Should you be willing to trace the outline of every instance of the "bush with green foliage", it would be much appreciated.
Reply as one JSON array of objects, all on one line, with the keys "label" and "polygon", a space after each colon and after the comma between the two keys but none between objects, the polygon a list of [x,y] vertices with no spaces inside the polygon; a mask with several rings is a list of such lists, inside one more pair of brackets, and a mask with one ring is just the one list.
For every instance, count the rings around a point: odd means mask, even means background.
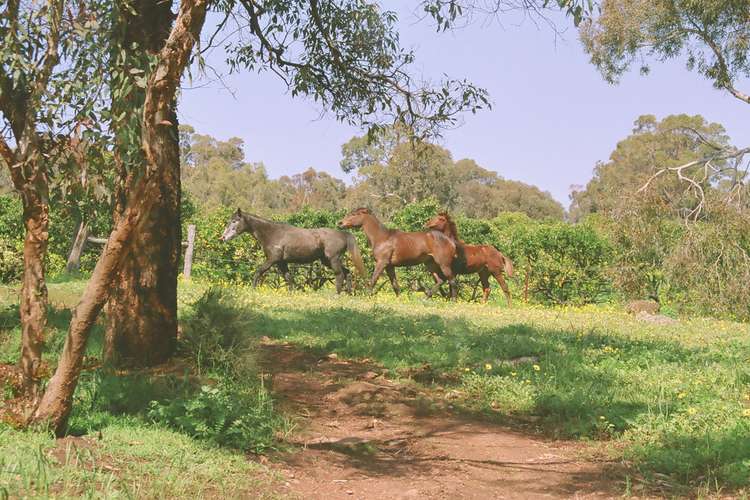
[{"label": "bush with green foliage", "polygon": [[[655,298],[669,308],[687,313],[750,319],[750,303],[743,290],[750,252],[745,236],[750,225],[745,214],[723,212],[689,227],[663,212],[653,200],[609,215],[593,214],[576,224],[533,219],[522,213],[504,213],[490,221],[456,216],[460,238],[468,244],[491,244],[512,260],[516,275],[508,281],[514,297],[525,296],[531,301],[546,304],[581,304],[631,298]],[[221,242],[219,238],[234,209],[222,207],[209,211],[193,204],[186,196],[182,206],[184,234],[189,223],[198,226],[192,276],[210,281],[249,283],[265,257],[260,246],[252,235],[243,235],[230,242]],[[23,232],[20,201],[9,193],[0,198],[0,282],[16,281],[22,273]],[[63,211],[52,210],[48,272],[52,276],[62,271],[75,224]],[[383,221],[387,226],[407,231],[422,231],[426,221],[442,209],[433,197],[405,206]],[[345,212],[305,208],[295,213],[279,216],[275,220],[306,228],[334,227]],[[333,284],[333,274],[317,262],[311,265],[290,265],[296,285],[310,286],[315,289]],[[434,282],[423,266],[399,269],[398,274],[402,289],[424,289]],[[476,298],[478,278],[474,276],[459,277],[461,299]],[[374,264],[368,242],[362,230],[353,230],[367,269],[373,270]],[[82,261],[83,272],[92,269],[101,248],[91,244]],[[273,287],[285,287],[284,279],[273,269],[264,277],[264,283]],[[356,289],[364,289],[369,277],[355,279]],[[387,280],[382,278],[377,289],[391,293]],[[105,231],[110,221],[98,221],[95,231]]]},{"label": "bush with green foliage", "polygon": [[22,211],[21,203],[17,196],[8,194],[0,196],[0,283],[8,283],[20,279],[23,273],[23,259],[22,255],[23,245],[23,236]]},{"label": "bush with green foliage", "polygon": [[[23,243],[25,235],[22,216],[23,212],[21,201],[17,195],[11,193],[0,196],[0,283],[8,283],[19,279],[23,271]],[[49,239],[46,266],[48,276],[54,276],[63,272],[76,230],[78,225],[64,205],[52,203],[50,210]],[[81,271],[90,272],[94,267],[101,251],[101,246],[88,244],[81,258]],[[107,237],[111,227],[111,221],[107,218],[100,218],[90,223],[92,235]]]},{"label": "bush with green foliage", "polygon": [[196,438],[214,442],[219,445],[261,453],[273,447],[276,442],[275,433],[280,425],[280,418],[275,414],[272,400],[267,391],[262,386],[250,387],[246,385],[222,380],[217,385],[204,385],[195,393],[188,397],[162,402],[152,401],[147,414],[154,422],[167,425]]},{"label": "bush with green foliage", "polygon": [[746,321],[750,319],[750,295],[747,290],[750,279],[750,214],[744,214],[729,208],[713,214],[711,220],[698,222],[683,230],[683,235],[675,244],[665,261],[664,272],[668,285],[668,299],[680,305],[684,312],[692,314],[708,314]]},{"label": "bush with green foliage", "polygon": [[256,366],[254,355],[255,340],[252,335],[252,317],[249,311],[240,304],[236,295],[224,288],[211,287],[191,307],[191,311],[183,321],[179,344],[179,352],[194,363],[199,375],[210,374],[233,378],[248,378],[243,375],[254,374]]}]

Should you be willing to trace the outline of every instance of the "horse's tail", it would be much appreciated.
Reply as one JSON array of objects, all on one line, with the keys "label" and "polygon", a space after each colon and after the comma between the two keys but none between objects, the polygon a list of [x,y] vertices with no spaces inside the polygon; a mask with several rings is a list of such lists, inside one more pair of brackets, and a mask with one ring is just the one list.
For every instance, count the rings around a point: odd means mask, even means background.
[{"label": "horse's tail", "polygon": [[367,273],[364,264],[358,245],[355,238],[351,233],[347,233],[347,249],[350,255],[352,261],[354,265],[361,277],[367,277]]},{"label": "horse's tail", "polygon": [[510,258],[505,255],[499,250],[493,246],[492,247],[498,254],[503,263],[503,269],[509,278],[513,276],[514,272],[514,267],[512,262]]}]

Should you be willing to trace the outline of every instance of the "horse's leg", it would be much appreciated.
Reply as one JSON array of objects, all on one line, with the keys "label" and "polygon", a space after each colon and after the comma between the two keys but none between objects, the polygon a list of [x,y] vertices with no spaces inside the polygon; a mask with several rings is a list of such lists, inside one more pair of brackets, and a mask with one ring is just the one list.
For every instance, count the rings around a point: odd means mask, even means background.
[{"label": "horse's leg", "polygon": [[252,286],[255,288],[259,284],[260,280],[265,273],[277,262],[269,259],[262,263],[257,270],[254,276]]},{"label": "horse's leg", "polygon": [[455,280],[455,276],[453,272],[450,263],[446,264],[440,263],[440,269],[443,277],[447,280],[449,284],[451,300],[454,301],[457,299],[457,285]]},{"label": "horse's leg", "polygon": [[353,284],[352,275],[351,271],[347,268],[342,266],[345,273],[345,284],[347,292],[350,296],[353,292]]},{"label": "horse's leg", "polygon": [[390,280],[392,287],[397,297],[400,293],[400,289],[394,267],[388,264],[385,269]]},{"label": "horse's leg", "polygon": [[433,262],[427,265],[428,270],[434,278],[435,284],[431,289],[425,291],[427,297],[430,298],[433,296],[436,291],[440,291],[440,288],[443,284],[445,282],[444,277],[441,273],[439,268],[436,263]]},{"label": "horse's leg", "polygon": [[329,263],[331,268],[335,274],[335,279],[336,291],[339,295],[343,286],[345,275],[345,269],[338,257],[336,256],[329,259]]},{"label": "horse's leg", "polygon": [[375,268],[370,281],[370,290],[372,294],[375,284],[384,270],[387,264],[385,261],[377,261],[375,267]]},{"label": "horse's leg", "polygon": [[294,284],[291,273],[288,267],[287,263],[282,261],[277,263],[277,267],[282,274],[288,287],[288,291],[292,291],[294,287]]},{"label": "horse's leg", "polygon": [[483,293],[483,298],[482,303],[486,303],[490,294],[491,290],[489,282],[489,278],[490,272],[484,267],[479,273],[480,280],[482,285]]},{"label": "horse's leg", "polygon": [[508,306],[511,307],[512,305],[511,295],[507,284],[500,270],[496,270],[496,271],[492,273],[502,289],[506,297]]}]

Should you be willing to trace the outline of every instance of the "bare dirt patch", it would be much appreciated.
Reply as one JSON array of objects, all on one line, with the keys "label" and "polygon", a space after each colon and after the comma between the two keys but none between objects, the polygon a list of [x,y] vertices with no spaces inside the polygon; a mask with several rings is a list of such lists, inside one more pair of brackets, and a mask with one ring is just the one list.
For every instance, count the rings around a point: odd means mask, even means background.
[{"label": "bare dirt patch", "polygon": [[404,498],[618,498],[624,493],[621,478],[611,464],[583,459],[584,446],[579,443],[543,440],[492,424],[467,420],[451,413],[445,405],[437,403],[420,386],[394,382],[384,376],[384,370],[368,360],[361,361],[343,360],[335,356],[319,357],[288,344],[263,343],[262,350],[265,370],[269,372],[273,391],[284,409],[299,416],[299,428],[289,440],[297,450],[272,457],[273,466],[285,479],[283,492],[306,499],[325,498],[389,499]]}]

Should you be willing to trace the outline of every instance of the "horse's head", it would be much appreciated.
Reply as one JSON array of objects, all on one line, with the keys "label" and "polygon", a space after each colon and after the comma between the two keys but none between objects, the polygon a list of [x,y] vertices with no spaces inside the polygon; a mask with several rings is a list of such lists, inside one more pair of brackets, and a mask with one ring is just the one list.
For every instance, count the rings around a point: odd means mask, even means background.
[{"label": "horse's head", "polygon": [[431,219],[425,224],[425,228],[441,232],[454,238],[457,238],[457,230],[455,224],[447,212],[440,212]]},{"label": "horse's head", "polygon": [[365,221],[368,216],[372,216],[372,212],[366,208],[358,208],[347,215],[340,221],[338,223],[338,227],[343,228],[354,228],[361,227]]},{"label": "horse's head", "polygon": [[241,209],[238,208],[232,216],[226,226],[220,238],[221,241],[226,242],[232,240],[240,234],[246,229],[246,225],[244,219]]}]

